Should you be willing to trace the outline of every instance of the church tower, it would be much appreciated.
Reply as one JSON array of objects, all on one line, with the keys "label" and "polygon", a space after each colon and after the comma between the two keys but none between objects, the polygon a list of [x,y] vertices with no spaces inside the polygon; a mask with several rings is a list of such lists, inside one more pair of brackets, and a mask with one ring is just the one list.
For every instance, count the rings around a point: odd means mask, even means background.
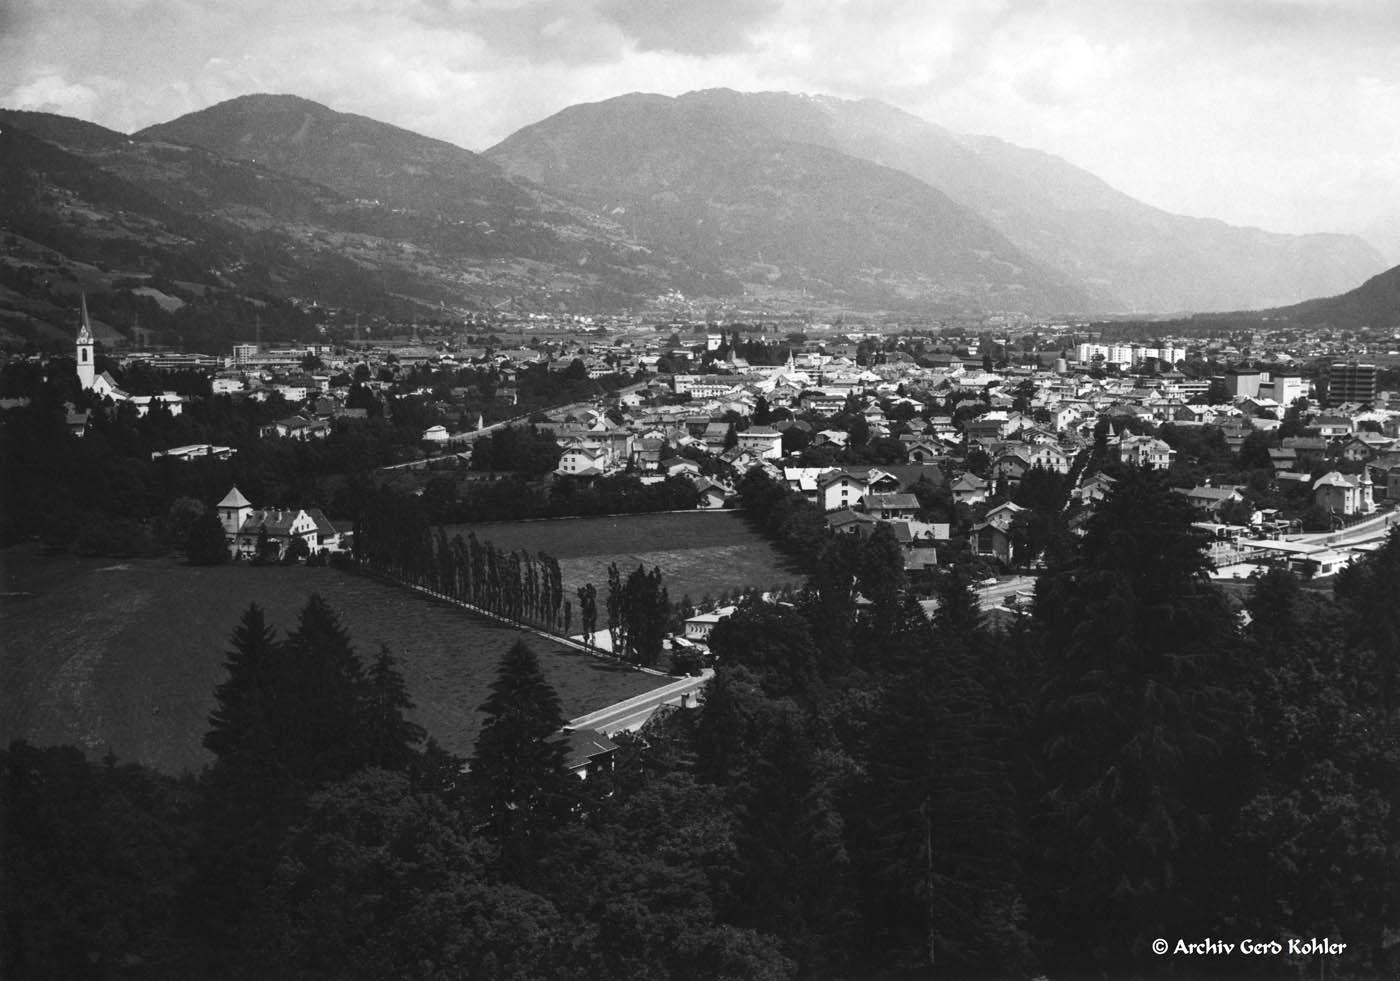
[{"label": "church tower", "polygon": [[95,379],[94,341],[84,293],[81,302],[81,326],[76,342],[77,375],[83,390],[92,390]]}]

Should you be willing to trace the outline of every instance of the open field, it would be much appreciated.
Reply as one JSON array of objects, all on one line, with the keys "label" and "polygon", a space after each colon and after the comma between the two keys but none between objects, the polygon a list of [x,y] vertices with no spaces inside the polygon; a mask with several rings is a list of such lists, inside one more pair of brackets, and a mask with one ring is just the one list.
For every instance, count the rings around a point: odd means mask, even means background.
[{"label": "open field", "polygon": [[474,531],[479,539],[507,550],[545,551],[558,558],[568,597],[580,586],[591,582],[605,595],[608,565],[615,561],[624,575],[641,565],[660,568],[671,599],[678,602],[687,594],[694,600],[743,587],[766,588],[803,582],[805,575],[785,556],[747,526],[739,514],[731,511],[699,511],[691,512],[559,519],[448,526],[447,536]]},{"label": "open field", "polygon": [[43,556],[32,546],[0,551],[4,595],[0,609],[0,741],[23,737],[37,744],[72,743],[98,758],[111,749],[122,760],[142,762],[171,773],[198,768],[211,759],[201,746],[231,632],[250,601],[264,607],[269,622],[282,630],[291,628],[308,595],[318,591],[339,614],[364,661],[384,643],[395,653],[417,707],[413,718],[448,749],[466,756],[473,747],[479,723],[477,708],[485,700],[501,653],[522,635],[537,653],[570,719],[659,686],[668,680],[617,666],[398,588],[333,569],[234,566],[191,568],[175,560],[110,560]]}]

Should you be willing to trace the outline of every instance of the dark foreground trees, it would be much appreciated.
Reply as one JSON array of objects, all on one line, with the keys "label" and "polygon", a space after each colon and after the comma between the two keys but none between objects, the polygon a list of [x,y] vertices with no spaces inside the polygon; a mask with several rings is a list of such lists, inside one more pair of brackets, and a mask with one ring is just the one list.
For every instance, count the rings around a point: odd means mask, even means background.
[{"label": "dark foreground trees", "polygon": [[[387,651],[364,664],[326,605],[313,599],[285,637],[251,608],[235,632],[207,743],[217,760],[198,782],[179,783],[136,768],[87,763],[74,752],[14,746],[4,756],[4,916],[0,921],[3,976],[657,978],[913,977],[1394,976],[1400,951],[1393,919],[1400,899],[1400,747],[1390,635],[1398,538],[1337,583],[1337,599],[1276,572],[1261,578],[1240,612],[1212,585],[1181,500],[1151,475],[1129,473],[1097,511],[1083,540],[1055,548],[1031,617],[982,609],[963,575],[942,579],[931,618],[898,587],[885,542],[850,539],[830,547],[822,572],[788,605],[747,599],[710,636],[719,666],[699,711],[670,711],[634,735],[616,734],[613,759],[582,780],[566,771],[559,702],[547,679],[552,661],[516,643],[502,660],[469,770],[412,726],[410,696]],[[1348,943],[1344,955],[1191,961],[1150,951],[1155,938],[1324,938]]]}]

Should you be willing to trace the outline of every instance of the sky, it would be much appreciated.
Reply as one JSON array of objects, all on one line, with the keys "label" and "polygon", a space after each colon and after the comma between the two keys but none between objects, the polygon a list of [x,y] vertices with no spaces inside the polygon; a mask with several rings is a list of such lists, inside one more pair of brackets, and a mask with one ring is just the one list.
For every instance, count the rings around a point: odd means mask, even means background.
[{"label": "sky", "polygon": [[72,115],[127,132],[249,92],[290,93],[479,150],[567,106],[641,90],[673,95],[704,87],[785,91],[882,100],[958,132],[986,134],[1059,155],[1141,200],[1174,212],[1285,232],[1368,230],[1400,251],[1400,0],[551,0],[0,0],[0,105]]}]

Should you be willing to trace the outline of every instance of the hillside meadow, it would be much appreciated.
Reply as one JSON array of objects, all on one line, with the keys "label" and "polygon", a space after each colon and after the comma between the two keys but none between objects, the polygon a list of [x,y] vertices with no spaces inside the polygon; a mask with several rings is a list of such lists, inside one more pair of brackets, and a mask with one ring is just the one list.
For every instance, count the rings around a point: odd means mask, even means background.
[{"label": "hillside meadow", "polygon": [[31,545],[0,551],[3,588],[0,603],[0,741],[24,738],[36,744],[74,744],[96,759],[108,753],[173,773],[200,768],[211,759],[201,745],[216,686],[225,676],[224,661],[230,635],[248,604],[257,602],[280,633],[292,627],[309,594],[319,592],[337,613],[365,662],[385,643],[398,660],[416,707],[412,717],[451,752],[470,754],[479,725],[478,708],[487,696],[501,653],[522,635],[537,653],[569,719],[657,687],[668,680],[600,660],[537,636],[502,626],[403,589],[330,568],[226,566],[195,568],[175,559],[109,560],[44,555]]},{"label": "hillside meadow", "polygon": [[659,566],[671,600],[678,602],[687,595],[696,601],[740,588],[768,588],[800,584],[806,577],[791,560],[748,526],[738,512],[731,511],[698,511],[690,512],[536,520],[446,526],[447,536],[474,532],[480,540],[506,550],[544,551],[558,558],[567,596],[572,597],[578,587],[591,582],[600,591],[600,604],[606,589],[608,567],[614,561],[625,575],[640,564],[648,570]]}]

